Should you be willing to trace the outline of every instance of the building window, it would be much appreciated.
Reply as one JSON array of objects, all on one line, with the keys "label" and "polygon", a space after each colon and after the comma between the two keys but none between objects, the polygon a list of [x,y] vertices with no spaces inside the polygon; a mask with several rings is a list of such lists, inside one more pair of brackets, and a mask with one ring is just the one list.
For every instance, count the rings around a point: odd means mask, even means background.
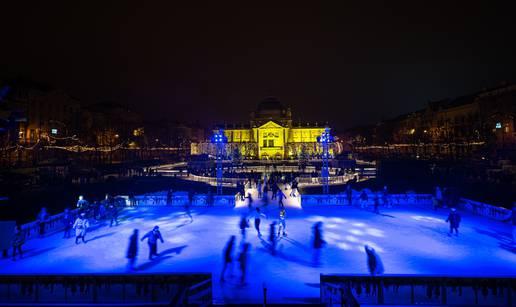
[{"label": "building window", "polygon": [[274,147],[274,140],[273,139],[269,139],[268,142],[269,147]]},{"label": "building window", "polygon": [[263,140],[263,147],[267,147],[267,140]]}]

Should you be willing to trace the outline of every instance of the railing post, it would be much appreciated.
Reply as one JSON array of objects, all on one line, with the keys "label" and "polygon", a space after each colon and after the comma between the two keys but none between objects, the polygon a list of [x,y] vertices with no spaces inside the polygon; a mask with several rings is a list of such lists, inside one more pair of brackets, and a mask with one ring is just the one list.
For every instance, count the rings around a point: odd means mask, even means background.
[{"label": "railing post", "polygon": [[377,298],[378,304],[384,305],[384,297],[383,284],[381,279],[377,280]]},{"label": "railing post", "polygon": [[411,287],[410,294],[410,299],[411,305],[414,305],[415,303],[415,292],[414,285],[412,282],[410,286]]},{"label": "railing post", "polygon": [[447,306],[447,288],[446,283],[444,280],[443,283],[441,287],[441,304],[445,306],[446,304]]}]

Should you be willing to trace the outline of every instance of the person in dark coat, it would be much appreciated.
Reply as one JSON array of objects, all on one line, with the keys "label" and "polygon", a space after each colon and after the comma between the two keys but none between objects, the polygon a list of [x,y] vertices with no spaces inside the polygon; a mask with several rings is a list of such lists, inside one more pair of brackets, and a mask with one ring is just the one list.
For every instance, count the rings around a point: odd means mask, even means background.
[{"label": "person in dark coat", "polygon": [[241,275],[240,281],[241,285],[244,285],[245,283],[247,268],[248,257],[248,253],[250,248],[250,243],[244,243],[242,250],[239,255],[238,260],[240,265]]},{"label": "person in dark coat", "polygon": [[352,201],[353,191],[351,187],[351,185],[352,184],[348,183],[346,189],[346,194],[349,206],[350,205],[352,205]]},{"label": "person in dark coat", "polygon": [[235,244],[236,238],[233,234],[233,236],[231,236],[226,245],[224,251],[223,256],[224,254],[224,262],[223,267],[220,278],[221,282],[224,282],[225,273],[228,266],[229,264],[230,268],[230,275],[232,275],[233,267],[232,263],[233,255],[232,256],[234,246]]},{"label": "person in dark coat", "polygon": [[110,219],[110,227],[112,227],[114,223],[117,227],[119,223],[118,220],[118,209],[114,201],[110,201],[108,206],[108,210]]},{"label": "person in dark coat", "polygon": [[261,214],[261,210],[258,206],[254,214],[254,222],[255,228],[258,233],[258,236],[261,237],[260,227],[261,219],[262,217],[266,218],[266,215],[262,213]]},{"label": "person in dark coat", "polygon": [[64,227],[64,231],[63,238],[70,238],[71,236],[71,232],[74,222],[74,217],[70,212],[68,208],[65,208],[62,219],[62,222]]},{"label": "person in dark coat", "polygon": [[318,222],[314,224],[313,229],[313,245],[314,251],[312,261],[314,266],[320,265],[319,264],[320,260],[320,256],[321,250],[325,244],[326,243],[323,239],[322,232],[322,222]]},{"label": "person in dark coat", "polygon": [[451,210],[447,219],[446,218],[446,222],[449,222],[450,226],[450,231],[449,236],[451,236],[452,235],[454,230],[457,237],[458,235],[458,229],[461,221],[461,217],[455,208],[451,208]]},{"label": "person in dark coat", "polygon": [[269,233],[269,237],[268,237],[270,245],[271,253],[273,255],[277,254],[276,253],[276,246],[277,242],[276,231],[276,221],[274,221],[270,224]]},{"label": "person in dark coat", "polygon": [[243,239],[245,239],[246,233],[246,228],[250,227],[249,226],[248,220],[246,214],[242,215],[239,225],[239,226],[241,233]]},{"label": "person in dark coat", "polygon": [[157,243],[159,239],[163,244],[165,242],[164,241],[161,234],[159,230],[159,226],[155,226],[152,231],[149,232],[142,237],[141,240],[142,241],[146,239],[149,246],[149,260],[150,260],[154,259],[151,257],[155,256],[159,256],[157,252]]},{"label": "person in dark coat", "polygon": [[49,216],[45,207],[42,207],[40,211],[37,216],[37,219],[39,227],[39,233],[40,237],[44,236],[45,232],[46,222],[47,224],[48,218]]},{"label": "person in dark coat", "polygon": [[378,214],[380,213],[379,210],[379,206],[380,198],[377,192],[374,197],[374,213]]},{"label": "person in dark coat", "polygon": [[374,249],[375,248],[370,247],[367,245],[364,246],[367,257],[367,263],[369,271],[372,276],[375,276],[383,273],[383,265],[379,257]]},{"label": "person in dark coat", "polygon": [[128,269],[130,270],[134,270],[135,268],[134,266],[135,264],[138,252],[138,233],[139,233],[138,229],[134,229],[133,233],[130,238],[129,241],[129,246],[127,252],[127,257],[129,260],[128,265]]},{"label": "person in dark coat", "polygon": [[18,252],[20,259],[23,258],[22,247],[25,241],[25,237],[19,225],[18,224],[15,228],[13,237],[12,242],[13,251],[12,254],[12,261],[16,260],[16,253]]}]

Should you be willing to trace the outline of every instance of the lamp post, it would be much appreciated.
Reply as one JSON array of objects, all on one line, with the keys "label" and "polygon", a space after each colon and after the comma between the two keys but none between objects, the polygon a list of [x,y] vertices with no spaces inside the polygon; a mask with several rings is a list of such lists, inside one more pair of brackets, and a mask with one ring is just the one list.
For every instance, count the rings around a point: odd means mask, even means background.
[{"label": "lamp post", "polygon": [[323,186],[323,194],[329,194],[329,169],[328,165],[329,159],[329,144],[334,140],[330,133],[330,128],[326,127],[324,131],[321,136],[317,137],[317,141],[321,144],[322,148],[322,164],[321,175]]},{"label": "lamp post", "polygon": [[222,162],[224,154],[225,149],[225,145],[227,142],[227,138],[224,133],[225,132],[221,129],[213,133],[211,140],[211,142],[216,145],[216,164],[217,186],[217,195],[222,195],[222,173],[223,175],[222,166]]}]

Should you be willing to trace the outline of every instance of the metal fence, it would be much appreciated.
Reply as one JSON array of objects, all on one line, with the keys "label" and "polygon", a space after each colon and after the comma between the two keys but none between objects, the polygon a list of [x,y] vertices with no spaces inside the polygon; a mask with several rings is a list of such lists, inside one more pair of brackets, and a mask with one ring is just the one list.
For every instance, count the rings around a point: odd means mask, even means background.
[{"label": "metal fence", "polygon": [[373,277],[365,275],[320,275],[321,302],[327,306],[342,306],[353,307],[363,305],[386,305],[465,306],[512,306],[516,301],[516,278],[480,277],[465,277],[402,275],[386,275]]},{"label": "metal fence", "polygon": [[57,304],[71,306],[75,305],[116,304],[150,305],[163,304],[174,306],[210,306],[212,302],[212,279],[211,274],[145,274],[123,275],[101,274],[81,274],[79,275],[0,275],[0,305],[32,305],[30,306]]}]

